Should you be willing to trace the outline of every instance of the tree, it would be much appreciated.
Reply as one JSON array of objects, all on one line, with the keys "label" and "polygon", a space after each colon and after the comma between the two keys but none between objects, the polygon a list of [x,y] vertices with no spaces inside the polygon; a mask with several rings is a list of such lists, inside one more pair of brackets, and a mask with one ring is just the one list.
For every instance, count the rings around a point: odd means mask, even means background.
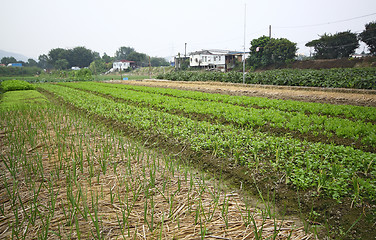
[{"label": "tree", "polygon": [[155,67],[162,66],[169,66],[169,63],[163,58],[155,57],[151,57],[150,62],[151,62],[151,66]]},{"label": "tree", "polygon": [[264,67],[273,64],[277,64],[277,65],[286,63],[293,60],[295,57],[297,49],[296,44],[292,42],[285,38],[281,38],[277,39],[273,38],[270,38],[266,36],[263,36],[259,38],[251,40],[250,54],[248,59],[248,63],[255,68]]},{"label": "tree", "polygon": [[116,51],[115,56],[116,60],[131,60],[127,58],[131,53],[135,52],[134,48],[128,47],[123,47],[125,46],[121,47]]},{"label": "tree", "polygon": [[293,60],[295,58],[297,49],[296,45],[298,44],[292,42],[285,38],[278,38],[280,39],[271,38],[269,42],[267,44],[264,50],[264,54],[265,58],[268,62],[268,64],[281,64],[286,63]]},{"label": "tree", "polygon": [[146,54],[133,51],[128,55],[126,60],[135,61],[137,66],[148,66],[148,58]]},{"label": "tree", "polygon": [[101,59],[93,61],[90,65],[89,68],[91,71],[91,72],[95,74],[95,75],[99,73],[104,73],[108,71],[112,66],[111,64],[107,64],[104,60]]},{"label": "tree", "polygon": [[71,67],[76,66],[81,68],[88,67],[95,57],[95,55],[91,50],[84,47],[75,47],[75,48],[68,50],[67,59],[69,63],[69,67]]},{"label": "tree", "polygon": [[105,53],[104,53],[102,57],[102,59],[105,63],[109,63],[113,61],[113,58],[109,56]]},{"label": "tree", "polygon": [[13,57],[3,57],[1,60],[1,64],[9,65],[7,64],[11,63],[15,63],[18,61]]},{"label": "tree", "polygon": [[33,59],[29,58],[26,64],[26,66],[31,67],[39,66],[38,65],[37,61],[36,61]]},{"label": "tree", "polygon": [[49,62],[49,59],[47,55],[43,54],[44,55],[40,55],[38,58],[38,67],[42,68],[43,69],[47,69],[51,67],[48,62]]},{"label": "tree", "polygon": [[376,21],[368,23],[365,26],[365,30],[359,34],[359,39],[367,44],[369,50],[372,55],[376,55]]},{"label": "tree", "polygon": [[[60,69],[65,69],[70,68],[74,66],[80,67],[81,68],[88,67],[93,60],[97,57],[99,57],[99,54],[92,51],[91,50],[84,47],[76,47],[72,49],[68,49],[56,48],[51,50],[48,54],[48,63],[54,66],[55,68]],[[61,60],[66,60],[69,64],[66,66],[64,61],[58,61]]]},{"label": "tree", "polygon": [[56,67],[55,65],[57,61],[63,59],[67,59],[68,55],[68,50],[61,48],[54,48],[56,49],[51,49],[48,54],[48,63]]},{"label": "tree", "polygon": [[356,34],[349,31],[341,32],[333,35],[329,34],[324,34],[318,39],[308,42],[305,46],[309,47],[313,47],[315,52],[313,56],[317,59],[331,59],[344,58],[348,57],[352,54],[355,53],[355,49],[359,47],[358,39]]},{"label": "tree", "polygon": [[69,65],[69,62],[65,59],[60,59],[56,61],[55,64],[55,68],[60,69],[58,70],[63,70],[68,69]]}]

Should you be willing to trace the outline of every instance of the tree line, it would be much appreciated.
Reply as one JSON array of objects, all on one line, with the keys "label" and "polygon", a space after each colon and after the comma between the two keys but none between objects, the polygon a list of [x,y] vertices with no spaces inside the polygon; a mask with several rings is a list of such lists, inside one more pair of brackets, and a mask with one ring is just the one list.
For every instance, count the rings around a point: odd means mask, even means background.
[{"label": "tree line", "polygon": [[[65,70],[74,67],[84,68],[89,67],[94,74],[105,72],[112,68],[112,63],[117,60],[125,60],[134,61],[138,67],[152,66],[168,66],[169,64],[165,59],[156,57],[150,57],[143,53],[137,52],[134,48],[122,46],[116,51],[115,56],[111,57],[104,53],[103,56],[96,52],[81,46],[70,49],[56,48],[50,50],[47,54],[43,54],[38,57],[38,61],[29,58],[27,62],[18,61],[13,57],[5,57],[1,59],[1,63],[6,65],[9,63],[23,63],[24,66],[37,67],[44,69],[50,69]],[[320,36],[320,38],[313,40],[304,45],[313,48],[313,59],[327,59],[346,58],[353,54],[359,46],[359,41],[363,41],[367,45],[371,55],[376,55],[376,21],[365,24],[365,30],[358,34],[348,31],[331,34],[326,33]],[[297,49],[297,44],[285,38],[271,38],[266,36],[262,36],[251,41],[250,53],[247,62],[250,67],[255,68],[265,67],[271,65],[281,65],[295,61]]]},{"label": "tree line", "polygon": [[[29,58],[27,62],[18,61],[13,57],[5,57],[1,59],[1,63],[7,65],[10,63],[21,63],[27,67],[38,67],[44,69],[50,69],[63,70],[70,69],[73,67],[83,68],[88,67],[96,73],[105,72],[112,68],[112,63],[117,60],[125,60],[134,61],[138,67],[149,66],[149,56],[143,53],[137,52],[133,47],[120,47],[116,52],[114,57],[111,57],[105,53],[101,57],[98,52],[93,51],[82,46],[81,46],[70,49],[58,48],[51,49],[47,54],[43,54],[38,57],[38,61]],[[150,63],[152,67],[163,66],[169,66],[169,63],[164,58],[154,57],[150,57]]]},{"label": "tree line", "polygon": [[[355,53],[355,51],[359,46],[359,41],[365,42],[371,55],[376,56],[376,21],[365,24],[365,30],[358,34],[347,31],[341,32],[334,34],[322,34],[319,38],[306,43],[305,46],[314,48],[313,59],[329,59],[348,58],[350,55]],[[250,67],[256,68],[265,67],[271,65],[282,65],[294,61],[297,49],[297,44],[292,42],[285,38],[279,38],[279,39],[264,36],[251,40],[250,54],[247,61]]]}]

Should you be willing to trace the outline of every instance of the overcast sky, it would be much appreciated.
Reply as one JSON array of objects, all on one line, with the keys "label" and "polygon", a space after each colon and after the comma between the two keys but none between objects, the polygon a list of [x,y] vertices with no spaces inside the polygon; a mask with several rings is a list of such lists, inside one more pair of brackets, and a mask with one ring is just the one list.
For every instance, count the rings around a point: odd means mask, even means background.
[{"label": "overcast sky", "polygon": [[[40,54],[47,54],[52,48],[72,48],[78,46],[84,46],[103,55],[104,51],[112,57],[120,46],[129,46],[140,52],[153,56],[165,57],[175,55],[179,52],[184,55],[184,46],[187,42],[187,53],[203,49],[214,49],[243,50],[245,4],[246,6],[246,48],[249,49],[250,41],[263,35],[269,35],[269,25],[272,25],[272,37],[279,38],[286,38],[298,44],[298,52],[309,54],[309,49],[304,46],[306,42],[317,38],[324,33],[333,33],[349,30],[357,33],[363,31],[366,23],[376,20],[376,0],[266,0],[260,1],[240,0],[84,0],[0,0],[0,50],[18,53],[37,59]],[[362,46],[358,52],[363,50]]]}]

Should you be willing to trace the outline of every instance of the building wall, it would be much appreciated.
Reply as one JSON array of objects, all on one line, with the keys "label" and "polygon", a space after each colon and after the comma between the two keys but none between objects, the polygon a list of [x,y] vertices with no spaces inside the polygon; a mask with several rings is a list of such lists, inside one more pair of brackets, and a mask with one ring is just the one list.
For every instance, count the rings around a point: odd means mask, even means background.
[{"label": "building wall", "polygon": [[119,70],[119,69],[124,70],[129,68],[130,66],[130,62],[114,62],[113,64],[113,68]]},{"label": "building wall", "polygon": [[225,55],[204,54],[203,54],[199,54],[195,55],[191,55],[190,58],[190,66],[192,67],[196,67],[200,66],[203,67],[214,65],[225,65]]}]

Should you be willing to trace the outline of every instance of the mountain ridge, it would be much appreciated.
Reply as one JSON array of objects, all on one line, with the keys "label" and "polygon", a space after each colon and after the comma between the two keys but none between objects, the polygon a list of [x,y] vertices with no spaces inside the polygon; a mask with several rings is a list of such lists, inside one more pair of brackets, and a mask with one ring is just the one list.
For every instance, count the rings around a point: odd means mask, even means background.
[{"label": "mountain ridge", "polygon": [[0,59],[2,59],[4,57],[13,57],[18,61],[22,61],[27,62],[29,58],[30,57],[27,57],[23,55],[18,53],[10,52],[3,50],[0,49]]}]

